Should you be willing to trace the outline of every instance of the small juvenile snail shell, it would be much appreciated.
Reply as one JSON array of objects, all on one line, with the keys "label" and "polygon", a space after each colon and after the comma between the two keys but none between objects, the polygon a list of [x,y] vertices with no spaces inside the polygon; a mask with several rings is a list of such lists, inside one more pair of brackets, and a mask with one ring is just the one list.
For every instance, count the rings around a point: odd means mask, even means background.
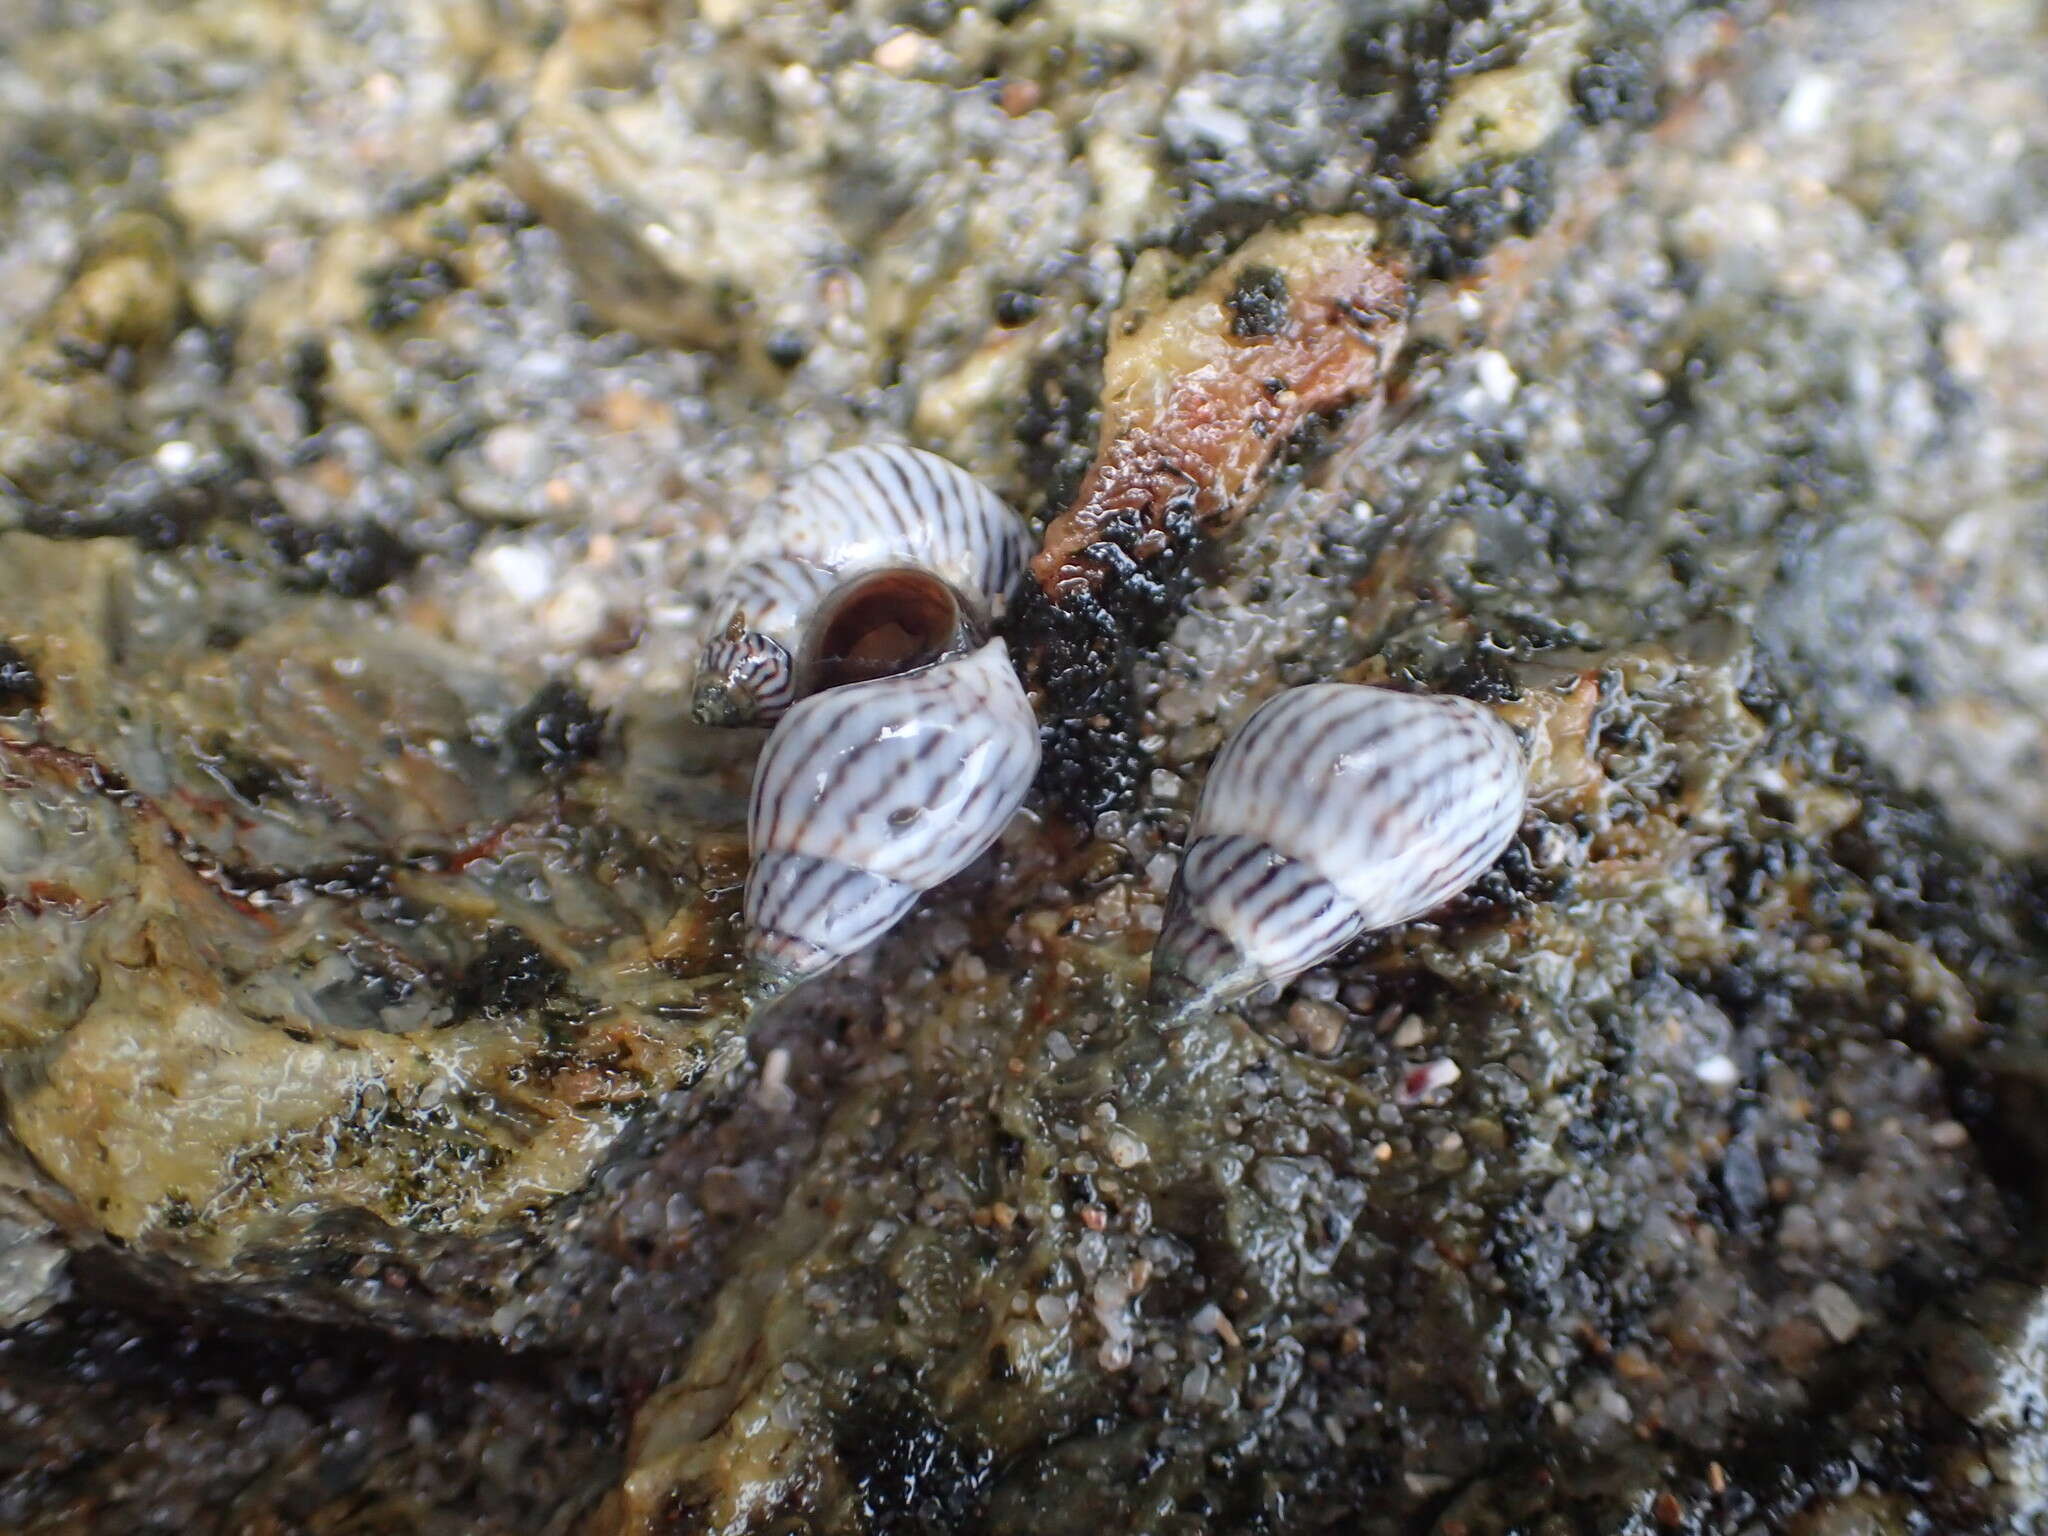
[{"label": "small juvenile snail shell", "polygon": [[1363,685],[1321,684],[1287,690],[1264,703],[1220,750],[1202,792],[1153,957],[1154,996],[1189,1007],[1218,1005],[1269,983],[1283,985],[1364,933],[1416,918],[1464,889],[1503,853],[1520,823],[1526,799],[1527,766],[1513,730],[1492,712],[1464,698],[1409,694]]},{"label": "small juvenile snail shell", "polygon": [[831,572],[797,559],[774,557],[747,562],[732,573],[721,596],[715,631],[700,658],[692,712],[701,723],[719,725],[769,723],[781,716],[797,696],[793,654],[807,612],[835,580]]},{"label": "small juvenile snail shell", "polygon": [[1003,645],[992,641],[969,654],[905,673],[820,691],[798,701],[775,727],[756,767],[748,828],[753,861],[743,897],[749,954],[771,992],[809,977],[868,946],[897,922],[924,892],[960,872],[992,844],[1019,807],[1038,768],[1038,723]]},{"label": "small juvenile snail shell", "polygon": [[926,570],[954,588],[975,631],[983,632],[1002,615],[1032,549],[1023,521],[975,478],[939,457],[906,446],[861,446],[829,455],[790,481],[766,516],[754,522],[740,543],[741,564],[719,599],[711,641],[701,657],[693,713],[707,724],[772,723],[804,689],[793,658],[813,605],[823,591],[855,572],[892,567]]}]

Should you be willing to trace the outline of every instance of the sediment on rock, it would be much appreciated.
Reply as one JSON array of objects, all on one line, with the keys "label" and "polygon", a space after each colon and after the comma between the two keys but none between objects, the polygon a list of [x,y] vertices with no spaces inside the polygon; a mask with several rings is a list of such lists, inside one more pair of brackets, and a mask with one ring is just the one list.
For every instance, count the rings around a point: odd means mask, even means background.
[{"label": "sediment on rock", "polygon": [[1179,291],[1166,251],[1146,252],[1129,276],[1103,361],[1101,446],[1073,504],[1050,523],[1032,571],[1048,599],[1067,603],[1101,582],[1108,567],[1160,560],[1197,533],[1214,537],[1246,515],[1296,433],[1310,421],[1357,409],[1363,416],[1349,430],[1369,429],[1405,335],[1409,293],[1400,265],[1369,220],[1331,218],[1253,236],[1188,291]]}]

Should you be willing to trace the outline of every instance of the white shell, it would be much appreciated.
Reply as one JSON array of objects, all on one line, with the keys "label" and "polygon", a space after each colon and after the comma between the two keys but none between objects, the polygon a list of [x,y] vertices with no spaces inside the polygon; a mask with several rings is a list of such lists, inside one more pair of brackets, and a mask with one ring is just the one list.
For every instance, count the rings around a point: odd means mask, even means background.
[{"label": "white shell", "polygon": [[1003,645],[992,641],[975,652],[919,670],[815,693],[794,705],[771,734],[757,765],[748,821],[752,863],[743,900],[750,956],[770,979],[785,984],[816,973],[868,946],[898,921],[924,892],[960,872],[992,844],[1021,804],[1038,768],[1040,749],[1036,719]]},{"label": "white shell", "polygon": [[1154,958],[1155,991],[1218,1002],[1270,983],[1285,984],[1362,934],[1417,918],[1467,887],[1505,851],[1522,818],[1527,793],[1527,764],[1513,730],[1488,709],[1462,698],[1410,694],[1361,685],[1319,684],[1285,691],[1263,704],[1219,752],[1202,792]]},{"label": "white shell", "polygon": [[1021,519],[974,477],[935,455],[903,446],[861,446],[832,454],[799,474],[741,537],[741,564],[718,601],[713,638],[700,661],[697,715],[707,723],[770,723],[794,695],[769,686],[757,696],[752,679],[788,679],[798,635],[818,594],[833,581],[872,568],[913,565],[933,572],[957,589],[969,614],[983,627],[1001,617],[1031,553],[1031,539]]}]

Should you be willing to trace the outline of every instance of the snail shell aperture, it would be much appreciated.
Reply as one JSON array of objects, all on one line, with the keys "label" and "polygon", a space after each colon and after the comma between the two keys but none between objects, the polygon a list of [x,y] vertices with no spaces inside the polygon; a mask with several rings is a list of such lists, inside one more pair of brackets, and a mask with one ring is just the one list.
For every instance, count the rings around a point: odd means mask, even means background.
[{"label": "snail shell aperture", "polygon": [[885,568],[922,569],[951,586],[973,631],[984,632],[1001,617],[1032,548],[1023,521],[976,479],[936,455],[897,445],[856,447],[830,455],[791,480],[765,518],[757,519],[740,542],[740,562],[714,610],[713,636],[701,657],[692,711],[701,722],[722,725],[771,723],[808,689],[795,664],[797,645],[820,596],[852,574]]},{"label": "snail shell aperture", "polygon": [[1283,985],[1364,933],[1414,919],[1466,888],[1503,853],[1520,823],[1526,801],[1527,767],[1515,733],[1497,715],[1464,698],[1409,694],[1363,685],[1321,684],[1287,690],[1264,703],[1218,753],[1198,803],[1153,960],[1154,996],[1186,1006],[1220,1004],[1270,983]]},{"label": "snail shell aperture", "polygon": [[958,873],[991,846],[1021,804],[1039,766],[1039,732],[1032,710],[1003,645],[993,641],[968,654],[911,671],[815,692],[793,705],[770,736],[756,768],[747,829],[753,859],[743,899],[750,958],[773,990],[807,978],[867,947],[903,917],[921,894]]},{"label": "snail shell aperture", "polygon": [[800,695],[914,670],[968,652],[987,640],[987,634],[966,609],[956,587],[921,567],[888,567],[853,576],[821,597],[814,606],[798,653],[795,673]]}]

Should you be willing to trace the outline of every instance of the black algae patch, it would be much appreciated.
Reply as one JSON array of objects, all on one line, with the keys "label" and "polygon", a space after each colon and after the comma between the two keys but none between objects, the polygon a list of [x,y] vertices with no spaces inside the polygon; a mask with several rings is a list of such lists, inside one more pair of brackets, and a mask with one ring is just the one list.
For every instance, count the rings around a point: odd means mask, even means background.
[{"label": "black algae patch", "polygon": [[1372,134],[1382,155],[1406,155],[1426,141],[1448,92],[1449,58],[1458,27],[1450,5],[1423,7],[1420,13],[1392,24],[1375,16],[1350,28],[1341,43],[1337,84],[1348,97],[1383,104]]},{"label": "black algae patch", "polygon": [[43,698],[43,689],[41,681],[26,658],[11,644],[0,640],[0,712],[12,712],[39,707]]},{"label": "black algae patch", "polygon": [[21,523],[25,530],[44,537],[66,539],[110,537],[126,539],[149,551],[177,549],[193,541],[200,531],[218,518],[246,516],[221,485],[213,483],[171,486],[153,480],[142,486],[114,488],[94,505],[41,505],[28,508]]},{"label": "black algae patch", "polygon": [[65,539],[123,538],[152,553],[204,546],[210,539],[229,549],[249,542],[235,531],[252,530],[279,567],[279,578],[287,588],[354,598],[369,596],[415,568],[421,555],[381,524],[362,521],[311,526],[292,518],[243,454],[236,454],[233,466],[215,477],[173,484],[153,474],[110,491],[96,503],[81,506],[37,505],[25,511],[23,529],[45,537]]},{"label": "black algae patch", "polygon": [[578,688],[557,678],[545,684],[507,726],[505,737],[508,748],[519,765],[535,772],[557,771],[595,756],[603,740],[603,717]]},{"label": "black algae patch", "polygon": [[1374,215],[1398,231],[1398,243],[1410,253],[1418,276],[1447,280],[1469,275],[1503,239],[1532,236],[1547,223],[1555,202],[1550,161],[1540,154],[1472,167],[1457,183],[1425,192],[1384,179],[1374,181],[1365,199]]},{"label": "black algae patch", "polygon": [[969,1446],[947,1431],[912,1387],[878,1384],[858,1396],[835,1425],[835,1448],[853,1483],[860,1510],[871,1536],[974,1536],[985,1528],[984,1504],[993,1461],[986,1449]]},{"label": "black algae patch", "polygon": [[1575,106],[1582,120],[1593,127],[1614,120],[1645,124],[1655,118],[1657,111],[1657,80],[1654,66],[1640,54],[1624,49],[1604,49],[1596,51],[1573,75],[1572,90]]},{"label": "black algae patch", "polygon": [[1127,650],[1115,619],[1091,593],[1057,607],[1032,583],[1013,621],[1013,633],[1025,649],[1024,671],[1043,694],[1040,790],[1084,826],[1104,811],[1134,801],[1142,759],[1129,723],[1136,718]]},{"label": "black algae patch", "polygon": [[362,280],[370,295],[365,311],[365,322],[372,331],[383,332],[398,328],[417,318],[426,306],[456,290],[461,284],[452,266],[437,257],[407,257],[366,274]]},{"label": "black algae patch", "polygon": [[367,522],[310,527],[294,520],[280,508],[257,514],[256,525],[285,566],[287,583],[298,590],[322,591],[350,598],[368,597],[417,565],[419,555],[381,525]]},{"label": "black algae patch", "polygon": [[456,979],[450,994],[456,1020],[477,1016],[495,1017],[535,1007],[560,990],[566,975],[521,929],[507,925],[493,928],[483,948]]},{"label": "black algae patch", "polygon": [[1190,558],[1201,542],[1190,513],[1174,511],[1167,514],[1167,550],[1144,559],[1134,558],[1119,540],[1135,541],[1143,530],[1135,516],[1127,530],[1105,525],[1106,538],[1083,553],[1105,573],[1096,587],[1055,604],[1034,584],[1029,585],[1011,626],[1013,644],[1030,685],[1044,693],[1040,789],[1084,826],[1106,811],[1134,803],[1146,764],[1131,723],[1143,716],[1135,702],[1131,668],[1138,654],[1162,638],[1184,607],[1197,579]]},{"label": "black algae patch", "polygon": [[1230,333],[1241,340],[1275,335],[1283,330],[1287,321],[1289,290],[1284,275],[1271,267],[1253,265],[1241,270],[1226,302],[1231,314]]}]

